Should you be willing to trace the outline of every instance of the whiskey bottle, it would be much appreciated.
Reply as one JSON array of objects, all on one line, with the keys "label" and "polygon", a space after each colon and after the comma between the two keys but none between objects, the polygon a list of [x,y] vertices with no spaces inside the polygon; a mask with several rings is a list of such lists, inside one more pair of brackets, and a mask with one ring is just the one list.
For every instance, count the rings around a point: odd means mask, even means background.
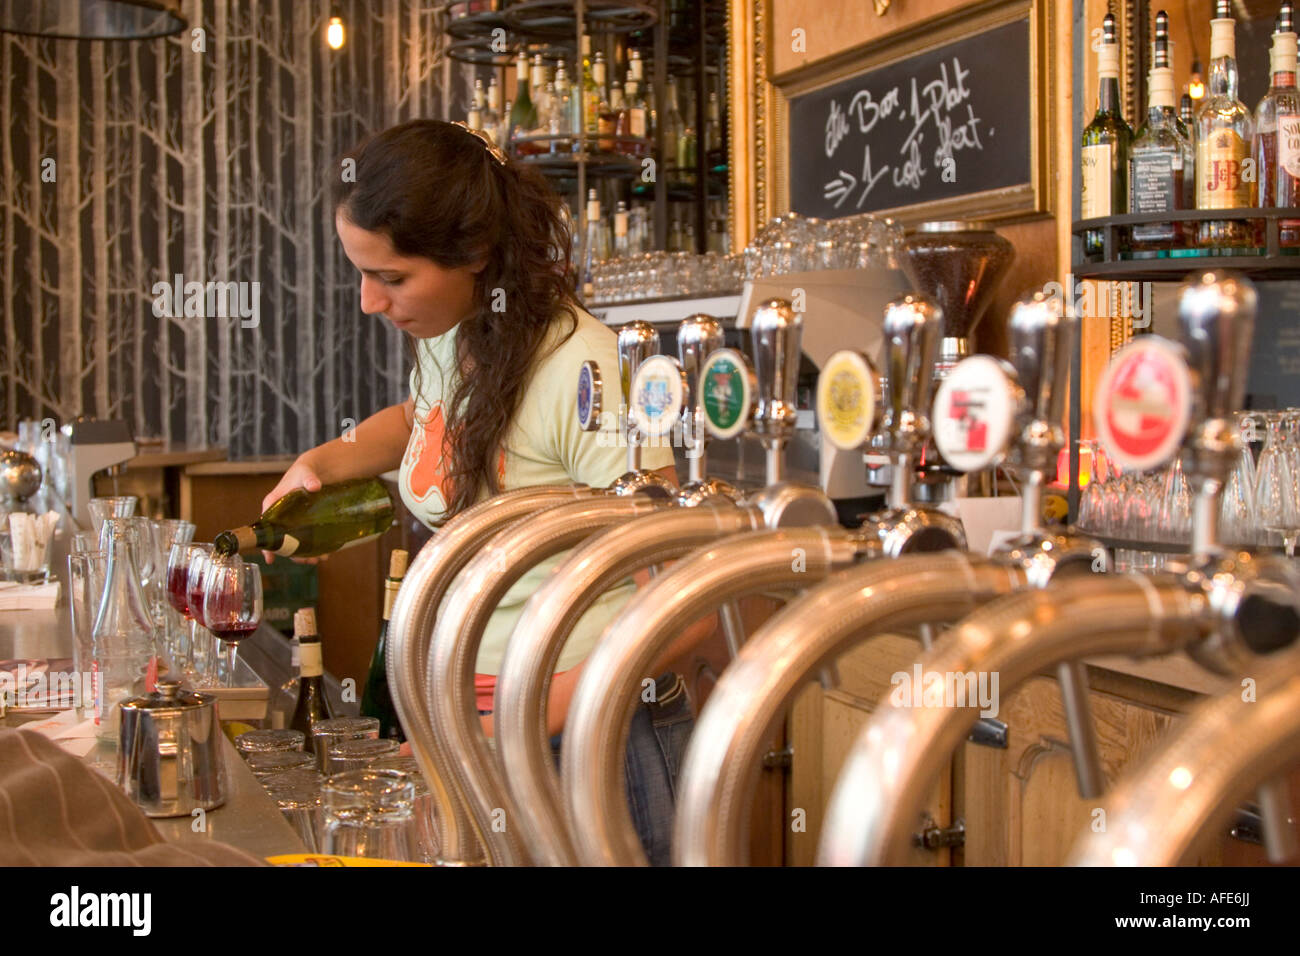
[{"label": "whiskey bottle", "polygon": [[[1211,70],[1206,96],[1197,115],[1196,205],[1198,209],[1229,209],[1253,206],[1257,192],[1254,165],[1249,163],[1254,122],[1250,112],[1238,98],[1238,70],[1235,58],[1235,22],[1232,17],[1230,0],[1215,0],[1215,17],[1211,22]],[[1199,245],[1219,248],[1252,245],[1253,231],[1248,221],[1228,219],[1198,222],[1197,239]]]},{"label": "whiskey bottle", "polygon": [[[1157,14],[1153,66],[1149,73],[1149,106],[1147,119],[1135,136],[1129,155],[1129,213],[1134,214],[1155,214],[1186,209],[1191,206],[1190,181],[1187,176],[1193,166],[1192,149],[1186,130],[1174,107],[1174,81],[1169,52],[1168,17],[1163,10]],[[1182,223],[1162,222],[1153,224],[1132,226],[1131,246],[1139,250],[1162,250],[1184,245]]]},{"label": "whiskey bottle", "polygon": [[[1103,22],[1103,34],[1098,56],[1099,89],[1097,111],[1082,137],[1080,182],[1081,186],[1081,219],[1089,219],[1110,216],[1124,212],[1127,205],[1127,156],[1132,138],[1132,131],[1122,116],[1119,92],[1119,52],[1115,16],[1107,14]],[[1104,251],[1104,233],[1100,230],[1089,230],[1083,237],[1085,255],[1101,255]]]},{"label": "whiskey bottle", "polygon": [[[1255,136],[1252,154],[1255,161],[1258,181],[1258,204],[1260,208],[1300,206],[1300,93],[1296,87],[1297,37],[1293,29],[1293,15],[1291,3],[1284,3],[1273,36],[1270,54],[1272,79],[1270,88],[1257,107],[1255,114]],[[1284,219],[1279,223],[1281,244],[1288,246],[1300,245],[1300,219]]]}]

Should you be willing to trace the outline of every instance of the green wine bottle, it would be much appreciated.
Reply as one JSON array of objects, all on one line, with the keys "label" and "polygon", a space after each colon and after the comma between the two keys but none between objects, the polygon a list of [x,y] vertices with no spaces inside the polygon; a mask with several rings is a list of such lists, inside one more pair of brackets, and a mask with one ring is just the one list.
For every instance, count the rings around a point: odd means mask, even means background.
[{"label": "green wine bottle", "polygon": [[394,518],[394,505],[382,482],[374,478],[362,478],[325,486],[313,493],[298,488],[276,501],[251,525],[222,532],[214,541],[215,551],[224,554],[243,553],[264,550],[288,557],[313,557],[329,553],[383,532],[391,526]]},{"label": "green wine bottle", "polygon": [[396,549],[391,553],[389,574],[385,584],[382,622],[376,647],[370,666],[363,693],[361,705],[361,716],[374,717],[380,721],[379,736],[385,738],[405,739],[389,690],[386,666],[387,643],[390,621],[395,600],[407,567],[408,551]]}]

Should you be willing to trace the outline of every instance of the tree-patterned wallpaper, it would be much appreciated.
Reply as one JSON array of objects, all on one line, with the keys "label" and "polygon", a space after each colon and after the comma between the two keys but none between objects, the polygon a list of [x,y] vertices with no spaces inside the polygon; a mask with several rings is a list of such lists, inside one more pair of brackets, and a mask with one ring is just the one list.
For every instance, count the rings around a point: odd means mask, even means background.
[{"label": "tree-patterned wallpaper", "polygon": [[[430,0],[184,0],[187,31],[165,40],[97,42],[0,36],[0,427],[14,428],[19,419],[125,418],[137,435],[229,447],[233,457],[300,451],[405,396],[408,361],[399,332],[359,310],[357,275],[336,241],[329,195],[337,157],[367,133],[413,117],[442,115],[442,35]],[[339,52],[325,44],[325,26],[332,15],[342,16],[348,39]]]}]

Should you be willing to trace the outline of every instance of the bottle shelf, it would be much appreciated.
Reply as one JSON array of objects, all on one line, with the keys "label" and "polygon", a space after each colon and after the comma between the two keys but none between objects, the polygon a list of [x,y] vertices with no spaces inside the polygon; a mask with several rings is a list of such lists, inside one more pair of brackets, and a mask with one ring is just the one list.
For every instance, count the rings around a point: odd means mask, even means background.
[{"label": "bottle shelf", "polygon": [[[1129,214],[1075,221],[1071,231],[1076,237],[1088,232],[1101,232],[1103,239],[1103,254],[1077,260],[1071,268],[1077,278],[1123,281],[1173,281],[1194,270],[1206,268],[1234,269],[1260,279],[1300,279],[1300,245],[1282,246],[1280,235],[1281,222],[1294,220],[1300,233],[1300,208],[1248,208],[1193,210],[1153,214]],[[1132,249],[1130,243],[1131,227],[1174,222],[1192,223],[1224,220],[1254,222],[1256,244],[1231,247],[1172,246],[1161,250]]]},{"label": "bottle shelf", "polygon": [[[577,32],[574,4],[569,0],[526,0],[510,5],[504,13],[504,26],[516,34],[532,39],[565,38],[572,40]],[[658,20],[657,3],[642,0],[586,0],[586,25],[593,32],[620,34],[631,33],[651,28]]]},{"label": "bottle shelf", "polygon": [[489,8],[499,6],[498,3],[476,3],[471,0],[454,0],[441,5],[438,12],[444,16],[445,33],[458,40],[491,39],[493,30],[506,27],[505,18],[499,10]]}]

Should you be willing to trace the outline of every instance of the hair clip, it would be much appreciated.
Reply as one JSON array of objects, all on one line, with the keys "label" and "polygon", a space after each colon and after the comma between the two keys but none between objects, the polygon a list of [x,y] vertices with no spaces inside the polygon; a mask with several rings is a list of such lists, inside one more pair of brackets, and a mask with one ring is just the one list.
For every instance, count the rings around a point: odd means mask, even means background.
[{"label": "hair clip", "polygon": [[495,145],[485,132],[481,130],[470,128],[464,121],[453,121],[453,125],[457,125],[480,140],[489,152],[498,163],[504,167],[507,163],[507,158],[503,151]]}]

